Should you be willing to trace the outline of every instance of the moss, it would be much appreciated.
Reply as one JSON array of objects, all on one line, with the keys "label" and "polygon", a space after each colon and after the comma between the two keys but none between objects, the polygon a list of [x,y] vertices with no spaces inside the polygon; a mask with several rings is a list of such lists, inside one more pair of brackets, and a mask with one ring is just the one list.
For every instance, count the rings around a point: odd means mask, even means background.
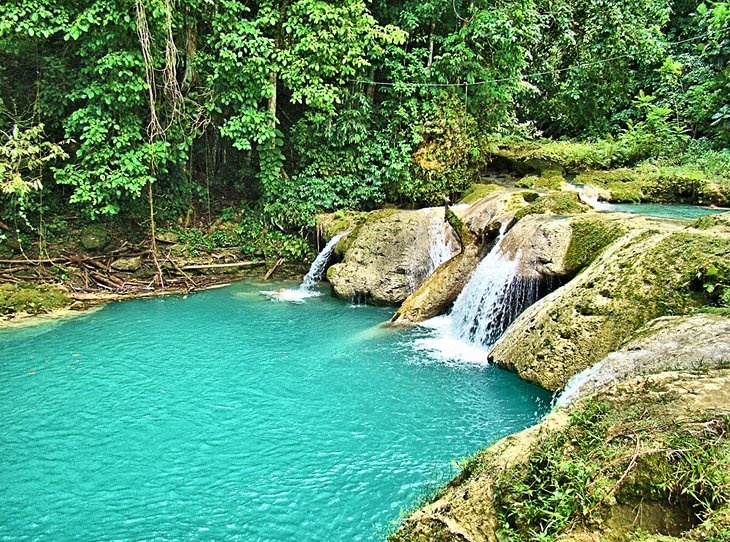
[{"label": "moss", "polygon": [[609,200],[613,202],[643,202],[704,204],[727,205],[730,201],[730,181],[707,175],[694,168],[673,166],[659,167],[646,164],[635,168],[624,168],[607,171],[589,171],[576,176],[575,183],[595,185],[609,191]]},{"label": "moss", "polygon": [[553,192],[535,199],[530,205],[519,210],[515,215],[513,222],[516,222],[528,215],[533,214],[549,214],[566,215],[580,213],[586,211],[586,206],[581,203],[577,193],[573,192]]},{"label": "moss", "polygon": [[591,142],[555,141],[546,139],[537,141],[514,143],[491,147],[490,151],[492,155],[510,163],[516,171],[528,173],[536,172],[541,173],[547,170],[560,170],[564,169],[570,173],[575,173],[591,169],[603,169],[625,164],[626,159],[617,150],[615,144],[609,141]]},{"label": "moss", "polygon": [[619,223],[599,220],[582,220],[571,223],[572,233],[571,240],[566,254],[565,263],[566,269],[570,272],[575,272],[589,265],[600,253],[604,249],[626,233],[626,228]]},{"label": "moss", "polygon": [[525,188],[530,189],[534,188],[539,179],[539,177],[535,175],[527,175],[515,182],[515,188]]},{"label": "moss", "polygon": [[722,213],[724,214],[708,215],[701,217],[692,223],[692,227],[702,230],[721,229],[730,230],[730,213]]},{"label": "moss", "polygon": [[[633,400],[618,402],[586,401],[571,412],[570,421],[565,428],[548,433],[532,451],[528,461],[506,471],[494,470],[495,502],[501,530],[500,540],[556,540],[573,531],[598,531],[602,539],[625,540],[640,528],[650,528],[658,535],[682,536],[702,521],[710,520],[730,500],[730,420],[688,413],[680,422],[664,412],[662,386],[652,392],[657,399],[653,405],[645,393],[636,395]],[[619,517],[627,511],[634,511],[628,519]],[[490,468],[489,464],[482,466],[482,474]],[[660,522],[649,513],[659,513]]]},{"label": "moss", "polygon": [[24,285],[4,284],[0,286],[0,314],[26,313],[31,314],[37,314],[46,313],[51,311],[69,306],[72,302],[61,290],[49,285]]},{"label": "moss", "polygon": [[351,229],[351,233],[342,239],[338,244],[336,248],[337,253],[341,255],[347,252],[356,238],[362,226],[367,223],[378,220],[382,220],[401,211],[395,208],[387,208],[370,212],[350,211],[336,211],[338,212],[318,216],[317,221],[318,227],[326,239],[330,239],[336,235]]},{"label": "moss", "polygon": [[532,188],[536,189],[549,190],[560,190],[564,183],[565,183],[565,179],[559,174],[555,175],[543,175],[537,179],[537,181],[533,184]]},{"label": "moss", "polygon": [[475,203],[484,197],[496,191],[504,189],[497,184],[485,184],[475,183],[470,187],[458,203],[471,204]]}]

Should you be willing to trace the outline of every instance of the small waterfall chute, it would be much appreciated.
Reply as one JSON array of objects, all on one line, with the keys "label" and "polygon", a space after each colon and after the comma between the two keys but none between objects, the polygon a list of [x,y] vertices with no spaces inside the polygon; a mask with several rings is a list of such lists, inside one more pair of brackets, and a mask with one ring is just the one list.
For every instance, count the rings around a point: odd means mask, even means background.
[{"label": "small waterfall chute", "polygon": [[416,245],[420,245],[420,241],[425,233],[428,241],[428,253],[424,259],[414,260],[408,272],[410,283],[410,293],[415,292],[422,283],[442,264],[454,256],[459,250],[458,241],[450,225],[444,219],[442,215],[433,213],[433,209],[429,208],[421,210],[430,212],[432,217],[427,229],[423,229],[416,241]]},{"label": "small waterfall chute", "polygon": [[350,232],[349,230],[334,236],[325,246],[312,263],[309,270],[298,288],[286,289],[282,289],[274,291],[264,291],[262,293],[276,300],[298,303],[303,303],[305,299],[313,297],[322,296],[321,292],[314,289],[317,284],[322,280],[329,261],[335,249],[338,242]]},{"label": "small waterfall chute", "polygon": [[503,227],[495,245],[481,261],[467,284],[457,298],[449,314],[424,323],[424,327],[432,329],[431,337],[417,340],[416,347],[429,352],[440,360],[455,359],[469,363],[486,363],[489,349],[523,310],[538,300],[540,282],[537,276],[522,276],[523,258],[521,252],[511,255],[501,249],[506,227]]}]

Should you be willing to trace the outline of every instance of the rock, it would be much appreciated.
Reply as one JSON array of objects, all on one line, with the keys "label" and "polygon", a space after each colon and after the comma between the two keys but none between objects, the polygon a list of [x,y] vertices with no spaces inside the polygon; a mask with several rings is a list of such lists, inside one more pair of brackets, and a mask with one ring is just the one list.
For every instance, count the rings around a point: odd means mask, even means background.
[{"label": "rock", "polygon": [[87,250],[101,250],[108,245],[112,238],[111,232],[104,226],[97,224],[84,228],[81,233],[80,240],[83,247]]},{"label": "rock", "polygon": [[692,226],[698,229],[707,230],[713,230],[724,231],[730,233],[730,212],[725,213],[706,215],[693,222]]},{"label": "rock", "polygon": [[[472,196],[464,199],[470,203],[463,203],[453,207],[454,211],[470,230],[478,234],[493,228],[495,224],[505,225],[511,222],[517,211],[526,207],[531,196],[537,194],[530,191],[507,189],[494,190],[492,185],[484,185],[476,190]],[[480,198],[475,197],[482,194]]]},{"label": "rock", "polygon": [[425,280],[424,271],[431,266],[431,228],[437,227],[443,232],[444,208],[428,208],[417,211],[376,211],[341,242],[346,244],[344,249],[338,246],[338,250],[344,250],[343,261],[330,267],[326,275],[337,296],[346,299],[361,299],[373,304],[398,305]]},{"label": "rock", "polygon": [[[647,227],[648,222],[642,218],[626,218],[631,215],[601,213],[559,218],[548,215],[527,215],[508,231],[501,243],[502,250],[519,261],[518,273],[520,277],[549,290],[566,277],[571,277],[578,271],[590,263],[604,247],[631,228]],[[401,325],[414,324],[445,312],[458,296],[483,256],[482,244],[467,244],[464,252],[440,267],[422,284],[420,288],[405,300],[390,323]],[[510,222],[515,211],[495,215],[499,219]],[[492,237],[496,235],[500,222],[491,222],[488,227],[492,227]],[[582,237],[582,242],[575,241],[578,236]],[[632,226],[623,226],[625,221]]]},{"label": "rock", "polygon": [[619,350],[611,353],[598,363],[571,378],[564,392],[558,399],[558,406],[566,406],[583,397],[594,393],[612,384],[642,375],[673,371],[704,371],[725,366],[730,362],[730,317],[721,315],[700,313],[695,315],[663,317],[654,320],[636,332],[633,338]]},{"label": "rock", "polygon": [[724,183],[718,183],[699,170],[677,167],[658,167],[646,164],[635,168],[621,168],[604,171],[586,171],[576,177],[575,183],[598,188],[603,191],[607,200],[613,202],[640,202],[709,204],[723,206],[730,205],[730,191]]},{"label": "rock", "polygon": [[445,311],[458,295],[463,288],[479,262],[483,245],[483,240],[468,228],[449,208],[446,212],[447,220],[457,234],[461,248],[458,254],[438,267],[421,285],[418,289],[407,298],[389,322],[394,325],[411,325],[431,318]]},{"label": "rock", "polygon": [[160,242],[165,243],[171,244],[175,244],[179,242],[179,236],[177,233],[170,231],[166,231],[156,231],[155,235],[155,239]]},{"label": "rock", "polygon": [[[490,359],[497,364],[515,371],[523,378],[551,390],[561,390],[572,376],[597,362],[617,348],[639,328],[654,318],[671,314],[683,314],[694,308],[712,302],[707,293],[715,291],[716,285],[730,280],[730,235],[722,232],[682,229],[677,225],[647,222],[651,227],[633,229],[603,251],[600,256],[572,281],[543,298],[525,311],[507,330],[491,350]],[[715,271],[713,278],[706,275],[709,268]]]},{"label": "rock", "polygon": [[111,265],[112,268],[118,271],[127,272],[134,272],[141,268],[142,260],[141,256],[132,257],[120,258],[112,262]]},{"label": "rock", "polygon": [[656,540],[711,540],[730,530],[730,485],[705,482],[709,480],[725,480],[730,451],[728,444],[730,405],[730,370],[713,370],[703,373],[669,372],[635,378],[609,387],[565,409],[558,409],[537,425],[502,440],[461,464],[463,471],[438,492],[433,501],[411,514],[397,531],[389,536],[389,542],[465,542],[496,542],[502,540],[533,540],[537,531],[546,540],[619,542],[632,539],[641,531],[659,536]]},{"label": "rock", "polygon": [[493,185],[478,185],[467,199],[473,203],[457,205],[451,209],[461,223],[452,224],[460,233],[461,243],[463,247],[460,253],[440,266],[403,303],[391,320],[393,325],[411,325],[425,320],[445,312],[457,297],[475,270],[484,252],[485,239],[494,239],[499,229],[511,221],[516,211],[528,205],[523,196],[527,192],[504,189],[495,189]]}]

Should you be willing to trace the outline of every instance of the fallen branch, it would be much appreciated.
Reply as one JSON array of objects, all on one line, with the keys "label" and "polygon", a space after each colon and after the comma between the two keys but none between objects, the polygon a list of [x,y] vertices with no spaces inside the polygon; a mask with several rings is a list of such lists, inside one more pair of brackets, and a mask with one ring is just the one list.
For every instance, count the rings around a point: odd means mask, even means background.
[{"label": "fallen branch", "polygon": [[280,265],[285,261],[284,258],[280,258],[267,272],[263,277],[263,281],[268,281],[271,276]]},{"label": "fallen branch", "polygon": [[242,262],[238,262],[222,264],[188,265],[181,268],[184,270],[204,269],[217,268],[250,267],[248,266],[262,265],[257,262],[247,261]]}]

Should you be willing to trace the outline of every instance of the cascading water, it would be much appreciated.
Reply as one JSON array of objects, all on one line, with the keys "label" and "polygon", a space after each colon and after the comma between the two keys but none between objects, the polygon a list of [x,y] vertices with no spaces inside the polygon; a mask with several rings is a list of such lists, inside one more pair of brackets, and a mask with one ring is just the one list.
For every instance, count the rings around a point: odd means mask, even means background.
[{"label": "cascading water", "polygon": [[298,303],[304,302],[306,298],[321,296],[320,292],[314,290],[314,286],[323,278],[326,267],[333,253],[338,242],[351,231],[348,231],[336,235],[330,240],[312,263],[309,270],[298,288],[294,289],[287,289],[261,292],[274,299]]},{"label": "cascading water", "polygon": [[540,283],[537,277],[521,277],[519,271],[522,264],[522,256],[519,252],[513,257],[502,250],[505,227],[503,226],[496,244],[480,263],[469,281],[456,300],[452,310],[448,315],[430,320],[424,325],[436,330],[437,336],[418,340],[417,346],[441,359],[475,362],[486,362],[489,349],[521,312],[539,298]]},{"label": "cascading water", "polygon": [[[408,270],[411,292],[415,291],[440,265],[448,260],[455,255],[458,250],[458,242],[451,227],[444,219],[442,215],[435,214],[428,227],[425,231],[429,243],[428,260],[424,261],[413,262],[413,267]],[[432,212],[432,209],[425,209],[424,211]],[[418,239],[416,245],[420,244]]]}]

